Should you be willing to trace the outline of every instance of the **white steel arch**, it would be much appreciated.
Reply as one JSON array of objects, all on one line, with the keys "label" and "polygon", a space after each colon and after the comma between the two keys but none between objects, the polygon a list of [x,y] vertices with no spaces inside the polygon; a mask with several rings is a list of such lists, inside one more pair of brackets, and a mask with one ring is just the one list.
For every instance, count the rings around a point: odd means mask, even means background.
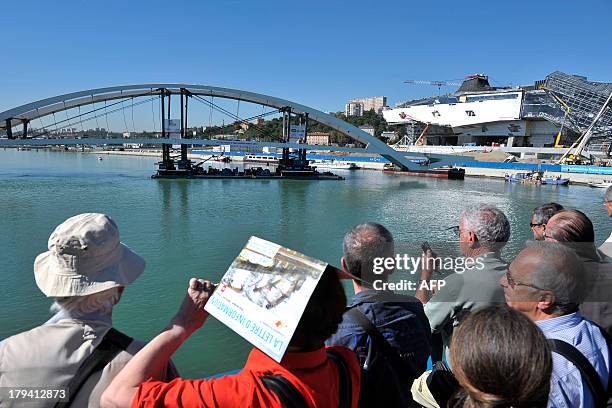
[{"label": "white steel arch", "polygon": [[291,108],[292,113],[299,114],[307,114],[309,118],[328,126],[351,138],[367,145],[369,151],[377,153],[393,163],[404,168],[415,168],[415,164],[407,159],[404,154],[393,149],[380,140],[360,129],[327,113],[287,100],[267,95],[241,90],[203,85],[168,83],[152,83],[137,85],[126,85],[86,90],[52,97],[22,105],[0,113],[0,129],[6,129],[8,123],[12,127],[38,118],[69,109],[104,101],[160,94],[164,89],[167,94],[180,94],[183,89],[194,95],[209,96],[245,101],[276,108]]}]

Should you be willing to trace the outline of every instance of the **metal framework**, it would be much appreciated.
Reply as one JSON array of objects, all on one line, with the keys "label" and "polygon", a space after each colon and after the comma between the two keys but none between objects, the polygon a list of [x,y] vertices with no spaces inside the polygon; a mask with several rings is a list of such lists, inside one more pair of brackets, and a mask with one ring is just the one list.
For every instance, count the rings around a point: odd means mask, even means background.
[{"label": "metal framework", "polygon": [[[591,134],[595,137],[607,136],[612,135],[612,105],[608,99],[612,92],[612,84],[588,81],[584,76],[570,75],[557,71],[547,77],[544,85],[545,89],[553,95],[567,113],[567,118],[565,125],[578,133],[582,134],[592,125]],[[603,111],[597,122],[593,123],[595,118],[602,109]],[[556,118],[557,123],[564,118]]]}]

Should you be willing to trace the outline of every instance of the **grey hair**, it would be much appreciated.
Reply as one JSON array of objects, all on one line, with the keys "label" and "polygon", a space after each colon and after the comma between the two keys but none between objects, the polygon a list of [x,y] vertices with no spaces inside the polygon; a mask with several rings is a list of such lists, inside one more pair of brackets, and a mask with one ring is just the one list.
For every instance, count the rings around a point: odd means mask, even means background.
[{"label": "grey hair", "polygon": [[533,241],[528,244],[527,248],[535,252],[533,255],[538,261],[530,277],[532,284],[542,289],[550,291],[555,294],[555,301],[550,312],[563,315],[575,312],[585,297],[587,288],[587,272],[584,264],[573,250],[562,244],[548,241]]},{"label": "grey hair", "polygon": [[462,212],[461,218],[464,222],[467,229],[475,234],[481,244],[489,249],[493,251],[500,251],[510,238],[510,225],[508,220],[504,213],[492,205],[481,204],[469,207]]},{"label": "grey hair", "polygon": [[[373,276],[373,264],[375,258],[392,257],[394,254],[394,243],[392,234],[383,226],[376,223],[368,222],[357,225],[346,234],[343,241],[343,255],[348,268],[349,273],[371,283]],[[386,271],[377,278],[385,280],[392,271]]]},{"label": "grey hair", "polygon": [[89,295],[83,296],[60,297],[56,298],[50,309],[53,312],[65,311],[74,314],[85,314],[97,312],[108,315],[110,315],[114,306],[119,302],[121,295],[118,286],[110,289]]},{"label": "grey hair", "polygon": [[552,202],[535,208],[533,211],[533,217],[535,222],[541,224],[547,224],[550,218],[554,215],[563,210],[565,210],[563,206],[557,203]]},{"label": "grey hair", "polygon": [[605,194],[605,198],[604,199],[606,202],[611,201],[612,201],[612,186],[609,186],[606,190]]}]

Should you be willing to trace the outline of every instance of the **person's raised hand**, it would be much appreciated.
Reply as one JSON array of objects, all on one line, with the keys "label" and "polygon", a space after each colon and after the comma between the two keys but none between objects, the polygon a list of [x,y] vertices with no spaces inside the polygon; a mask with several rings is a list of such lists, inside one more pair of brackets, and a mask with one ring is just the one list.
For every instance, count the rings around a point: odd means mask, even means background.
[{"label": "person's raised hand", "polygon": [[187,293],[178,311],[172,320],[172,324],[180,327],[184,329],[187,336],[191,334],[196,330],[203,325],[209,314],[203,309],[216,287],[211,281],[200,279],[191,278],[189,282]]}]

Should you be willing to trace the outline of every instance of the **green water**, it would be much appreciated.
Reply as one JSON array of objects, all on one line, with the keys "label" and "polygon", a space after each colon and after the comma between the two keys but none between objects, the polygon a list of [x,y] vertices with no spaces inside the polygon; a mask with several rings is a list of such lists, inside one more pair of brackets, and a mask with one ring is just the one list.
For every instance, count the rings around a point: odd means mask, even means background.
[{"label": "green water", "polygon": [[[377,221],[388,227],[399,242],[442,241],[449,239],[443,229],[456,224],[461,210],[469,204],[484,202],[496,205],[506,213],[512,225],[512,241],[504,252],[509,259],[530,235],[529,225],[531,209],[550,200],[582,210],[594,221],[598,243],[607,237],[612,226],[602,207],[603,191],[586,187],[511,185],[498,180],[470,179],[455,181],[394,176],[372,171],[345,172],[346,181],[150,180],[156,158],[106,156],[100,162],[93,154],[0,150],[0,294],[0,339],[34,327],[48,319],[50,301],[39,292],[34,281],[32,267],[35,256],[46,249],[48,237],[55,226],[70,216],[83,212],[100,212],[110,214],[119,224],[123,241],[147,260],[145,274],[127,289],[114,312],[114,326],[134,337],[148,340],[162,329],[179,305],[190,277],[195,276],[218,281],[250,235],[256,235],[337,265],[344,233],[353,225],[366,220]],[[199,377],[241,367],[250,348],[246,342],[212,318],[184,344],[173,359],[185,377]]]}]

